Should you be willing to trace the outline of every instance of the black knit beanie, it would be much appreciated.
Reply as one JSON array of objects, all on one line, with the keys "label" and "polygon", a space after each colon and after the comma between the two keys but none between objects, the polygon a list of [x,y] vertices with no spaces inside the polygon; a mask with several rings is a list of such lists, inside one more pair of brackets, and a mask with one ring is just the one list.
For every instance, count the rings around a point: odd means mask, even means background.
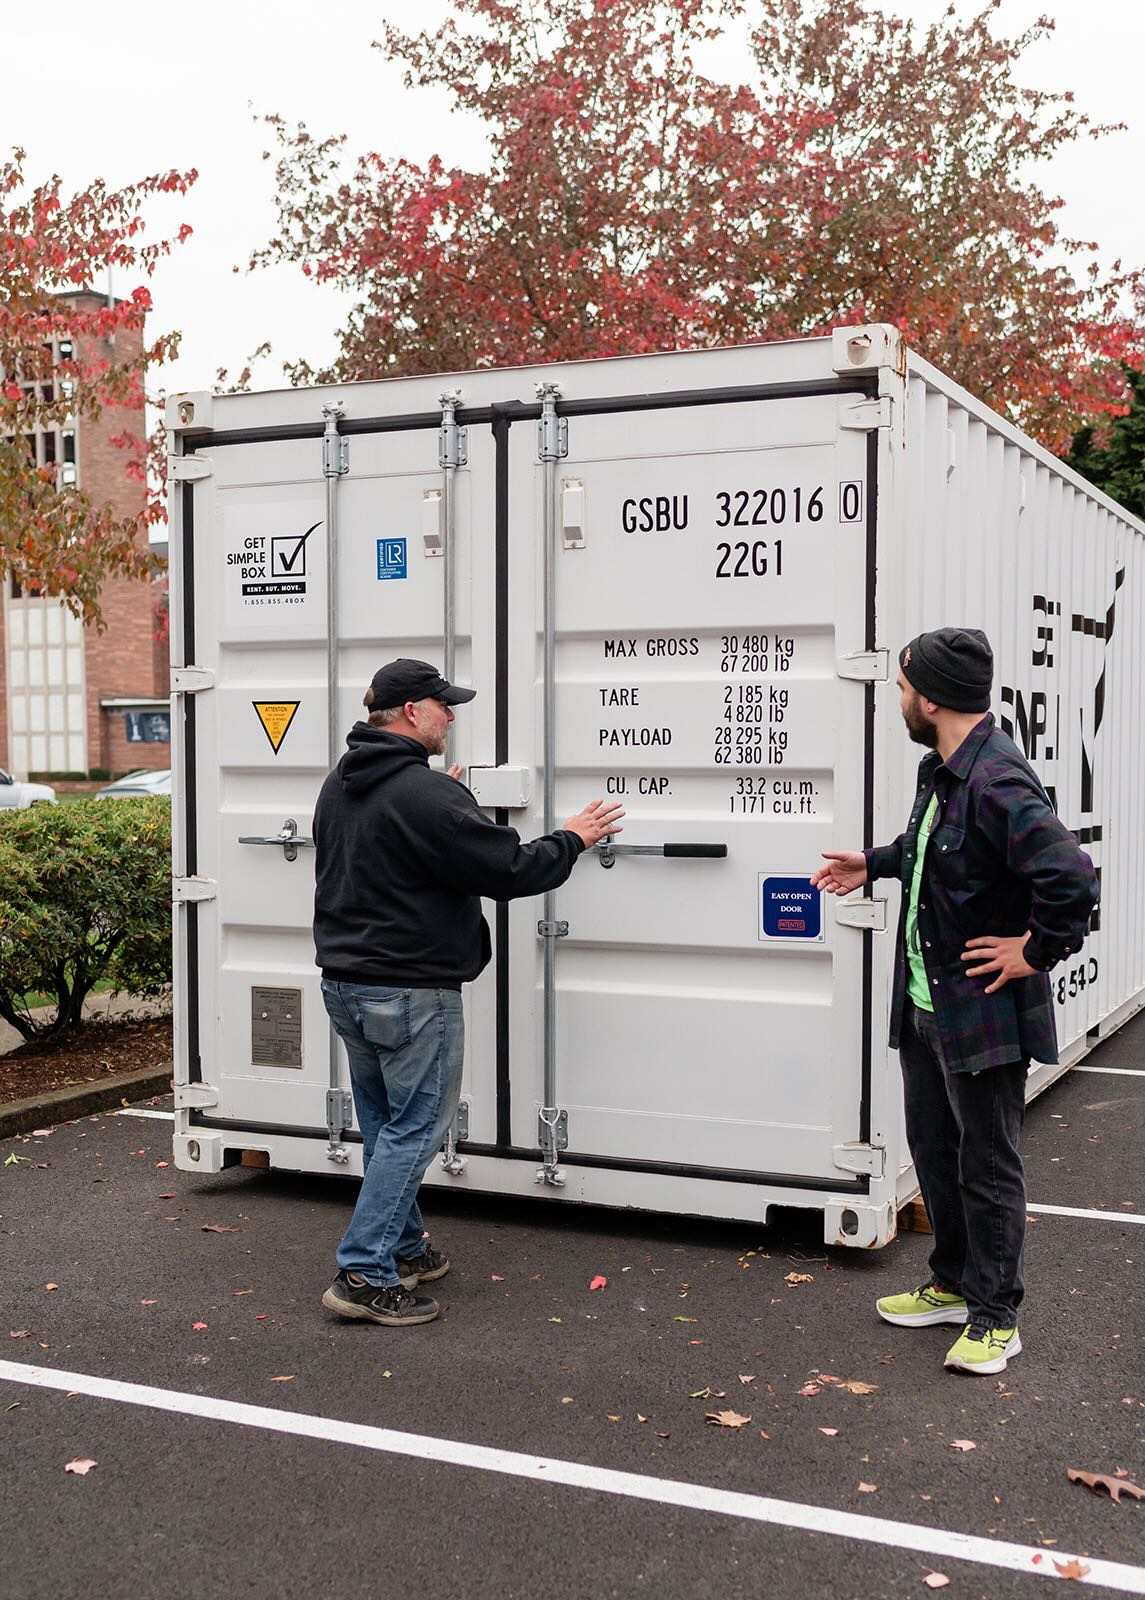
[{"label": "black knit beanie", "polygon": [[981,630],[947,627],[919,634],[905,647],[900,656],[900,666],[906,679],[922,696],[940,706],[963,713],[989,710],[993,671],[993,655],[987,637]]}]

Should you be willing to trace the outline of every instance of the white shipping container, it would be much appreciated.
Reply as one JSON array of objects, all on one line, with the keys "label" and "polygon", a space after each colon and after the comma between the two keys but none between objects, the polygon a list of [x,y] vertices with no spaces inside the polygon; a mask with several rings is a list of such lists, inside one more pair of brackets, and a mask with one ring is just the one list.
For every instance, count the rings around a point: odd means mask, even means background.
[{"label": "white shipping container", "polygon": [[616,848],[597,847],[552,897],[488,906],[495,958],[466,994],[467,1050],[459,1125],[426,1181],[477,1190],[762,1221],[776,1205],[820,1209],[827,1242],[881,1246],[915,1185],[902,1128],[899,1066],[885,1039],[898,907],[893,883],[840,903],[809,890],[822,850],[889,842],[906,824],[919,750],[906,739],[895,686],[898,648],[919,630],[953,623],[984,627],[996,651],[995,714],[1027,754],[1102,875],[1103,903],[1082,949],[1053,974],[1062,1065],[1031,1068],[1033,1094],[1142,1005],[1145,977],[1145,527],[905,347],[895,329],[875,326],[794,343],[257,394],[175,396],[167,410],[174,441],[171,562],[176,940],[176,1159],[182,1169],[210,1173],[256,1149],[287,1170],[360,1174],[346,1063],[324,1015],[312,943],[312,806],[378,665],[399,655],[428,659],[479,693],[456,717],[454,758],[489,814],[535,837],[599,794],[622,799],[629,814]]}]

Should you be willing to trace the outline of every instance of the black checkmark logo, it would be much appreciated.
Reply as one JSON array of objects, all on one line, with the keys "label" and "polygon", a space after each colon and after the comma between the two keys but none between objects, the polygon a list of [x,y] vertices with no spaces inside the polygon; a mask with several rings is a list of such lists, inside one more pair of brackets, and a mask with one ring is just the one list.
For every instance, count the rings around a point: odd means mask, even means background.
[{"label": "black checkmark logo", "polygon": [[314,531],[323,524],[319,521],[310,527],[294,544],[287,554],[288,537],[272,537],[272,575],[291,575],[297,573],[301,576],[305,571],[305,558],[303,554],[307,540]]}]

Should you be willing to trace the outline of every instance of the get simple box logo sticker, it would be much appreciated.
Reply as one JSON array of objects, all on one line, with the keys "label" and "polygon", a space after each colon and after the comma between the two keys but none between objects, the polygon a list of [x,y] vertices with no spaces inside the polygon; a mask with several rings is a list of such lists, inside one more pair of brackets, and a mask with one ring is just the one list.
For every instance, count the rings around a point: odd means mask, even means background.
[{"label": "get simple box logo sticker", "polygon": [[377,579],[382,580],[407,579],[407,540],[403,538],[385,538],[377,540]]},{"label": "get simple box logo sticker", "polygon": [[757,937],[762,941],[783,940],[823,941],[822,913],[822,892],[811,887],[810,877],[787,875],[772,875],[761,873],[758,878],[759,890],[759,925]]},{"label": "get simple box logo sticker", "polygon": [[248,535],[242,540],[242,550],[228,552],[226,565],[239,568],[243,602],[262,601],[270,597],[305,596],[307,591],[307,541],[322,524],[320,520],[304,531],[284,534]]}]

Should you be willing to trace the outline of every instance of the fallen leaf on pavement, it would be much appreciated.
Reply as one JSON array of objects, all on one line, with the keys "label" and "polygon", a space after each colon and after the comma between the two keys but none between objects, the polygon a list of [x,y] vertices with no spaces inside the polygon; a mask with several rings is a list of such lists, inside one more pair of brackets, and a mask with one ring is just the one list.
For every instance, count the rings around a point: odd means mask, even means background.
[{"label": "fallen leaf on pavement", "polygon": [[726,1397],[726,1393],[722,1391],[716,1391],[709,1386],[704,1388],[690,1393],[690,1398],[722,1398]]},{"label": "fallen leaf on pavement", "polygon": [[573,1397],[566,1396],[561,1399],[561,1404],[568,1404],[573,1403]]},{"label": "fallen leaf on pavement", "polygon": [[739,1374],[739,1381],[744,1385],[749,1384],[755,1381],[755,1375],[751,1375]]},{"label": "fallen leaf on pavement", "polygon": [[9,1337],[13,1339],[22,1339],[30,1336],[30,1330],[14,1330],[9,1333]]},{"label": "fallen leaf on pavement", "polygon": [[1059,1576],[1065,1579],[1083,1579],[1089,1574],[1091,1567],[1076,1558],[1072,1558],[1069,1562],[1063,1564],[1055,1561],[1053,1564]]},{"label": "fallen leaf on pavement", "polygon": [[682,1316],[678,1315],[673,1317],[673,1322],[682,1323],[693,1324],[697,1322],[697,1318],[690,1316]]},{"label": "fallen leaf on pavement", "polygon": [[977,1448],[976,1442],[971,1440],[960,1439],[951,1441],[950,1448],[963,1452],[967,1452]]},{"label": "fallen leaf on pavement", "polygon": [[857,1486],[857,1492],[868,1493],[877,1492],[877,1485],[861,1481]]},{"label": "fallen leaf on pavement", "polygon": [[270,1378],[270,1381],[278,1383],[283,1383],[291,1381],[294,1381],[296,1375],[278,1375]]},{"label": "fallen leaf on pavement", "polygon": [[879,1386],[858,1380],[851,1380],[838,1384],[839,1388],[858,1395],[865,1395],[875,1392]]},{"label": "fallen leaf on pavement", "polygon": [[785,1275],[784,1281],[790,1284],[794,1284],[810,1282],[814,1281],[813,1275],[792,1272]]},{"label": "fallen leaf on pavement", "polygon": [[139,1303],[142,1306],[151,1306],[159,1302],[154,1299],[141,1299]]},{"label": "fallen leaf on pavement", "polygon": [[255,1314],[255,1320],[266,1320],[268,1315],[269,1314]]},{"label": "fallen leaf on pavement", "polygon": [[817,1379],[821,1384],[832,1385],[841,1384],[842,1380],[835,1375],[823,1373],[819,1373]]},{"label": "fallen leaf on pavement", "polygon": [[607,1285],[607,1278],[599,1274],[593,1277],[589,1285],[590,1292],[604,1289]]},{"label": "fallen leaf on pavement", "polygon": [[166,1169],[170,1164],[165,1160],[154,1163],[156,1169]]},{"label": "fallen leaf on pavement", "polygon": [[563,1320],[559,1317],[551,1317],[547,1319],[550,1323],[560,1324]]},{"label": "fallen leaf on pavement", "polygon": [[215,1233],[225,1233],[229,1232],[242,1231],[239,1227],[213,1223],[201,1225],[201,1231],[205,1231]]},{"label": "fallen leaf on pavement", "polygon": [[78,1458],[65,1464],[64,1471],[82,1476],[86,1475],[97,1463],[94,1459]]},{"label": "fallen leaf on pavement", "polygon": [[621,1416],[617,1414],[607,1414],[607,1420],[613,1423],[619,1423],[621,1420]]},{"label": "fallen leaf on pavement", "polygon": [[58,1290],[60,1286],[56,1283],[50,1282],[44,1285],[45,1292],[49,1292]]},{"label": "fallen leaf on pavement", "polygon": [[662,1432],[657,1432],[656,1437],[660,1439],[667,1439],[670,1437],[670,1433],[666,1431]]},{"label": "fallen leaf on pavement", "polygon": [[643,1424],[648,1421],[648,1416],[636,1412],[636,1418],[637,1422]]},{"label": "fallen leaf on pavement", "polygon": [[249,1295],[253,1293],[253,1289],[242,1289],[244,1290],[233,1291],[233,1297],[240,1297]]},{"label": "fallen leaf on pavement", "polygon": [[503,1276],[494,1274],[495,1275],[491,1275],[491,1281],[497,1282],[504,1281]]},{"label": "fallen leaf on pavement", "polygon": [[815,1383],[808,1383],[801,1387],[798,1392],[801,1396],[810,1397],[815,1396],[821,1393],[822,1389],[820,1385]]},{"label": "fallen leaf on pavement", "polygon": [[706,1421],[718,1426],[736,1429],[743,1427],[752,1420],[750,1416],[746,1416],[730,1410],[725,1410],[706,1414]]},{"label": "fallen leaf on pavement", "polygon": [[163,1200],[168,1200],[177,1197],[173,1192],[171,1193],[162,1193],[157,1197]]},{"label": "fallen leaf on pavement", "polygon": [[192,1330],[199,1331],[207,1329],[208,1325],[203,1321],[197,1321],[192,1324]]},{"label": "fallen leaf on pavement", "polygon": [[1125,1477],[1114,1477],[1104,1474],[1089,1473],[1075,1469],[1067,1469],[1067,1476],[1071,1482],[1080,1483],[1091,1488],[1096,1493],[1104,1489],[1114,1501],[1119,1503],[1122,1493],[1139,1500],[1145,1500],[1145,1490]]},{"label": "fallen leaf on pavement", "polygon": [[830,1427],[820,1427],[817,1431],[829,1437],[835,1437],[838,1433],[838,1429]]},{"label": "fallen leaf on pavement", "polygon": [[941,1573],[934,1571],[930,1571],[924,1579],[924,1583],[929,1587],[933,1589],[944,1587],[948,1585],[950,1581],[949,1577]]}]

